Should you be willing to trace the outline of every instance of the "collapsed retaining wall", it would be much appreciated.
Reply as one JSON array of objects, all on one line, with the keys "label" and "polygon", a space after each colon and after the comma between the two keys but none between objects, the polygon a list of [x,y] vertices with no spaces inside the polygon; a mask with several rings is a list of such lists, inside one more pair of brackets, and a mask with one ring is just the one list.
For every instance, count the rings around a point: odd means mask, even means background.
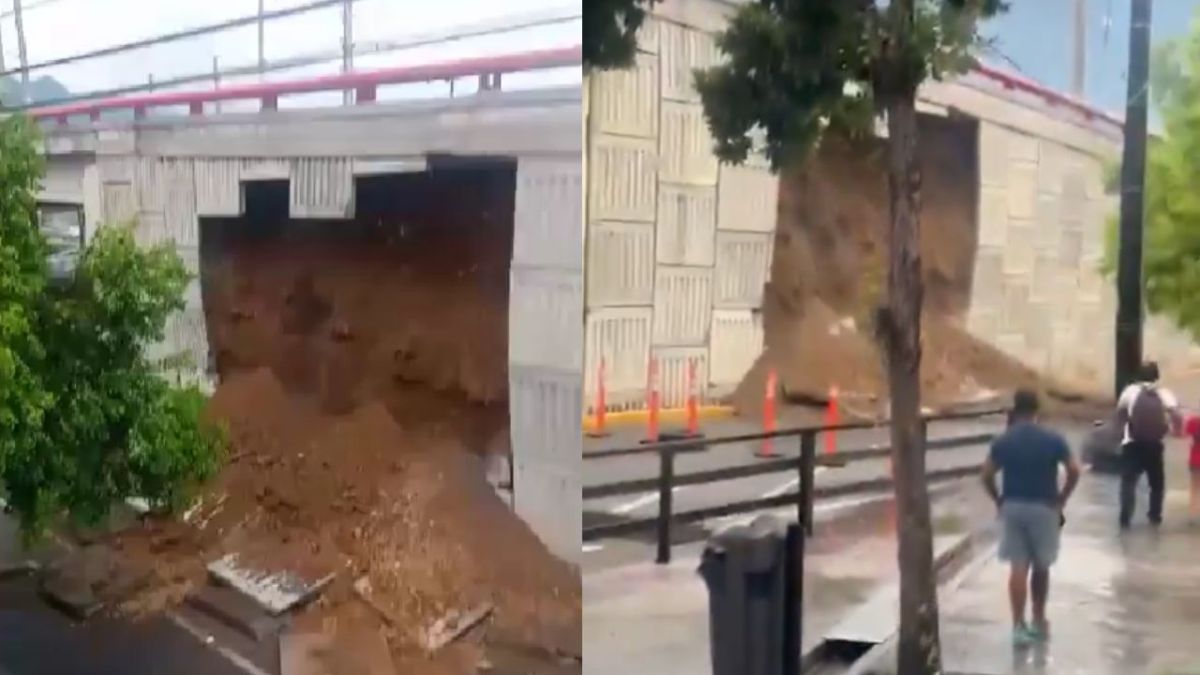
[{"label": "collapsed retaining wall", "polygon": [[509,267],[508,392],[515,510],[558,557],[577,561],[581,549],[579,471],[581,448],[578,413],[582,406],[583,282],[582,185],[579,90],[562,89],[521,92],[488,92],[475,97],[327,110],[155,119],[131,125],[103,123],[50,129],[45,141],[49,159],[44,198],[68,198],[83,206],[87,233],[106,223],[134,221],[139,242],[172,241],[190,271],[198,277],[187,289],[185,309],[169,320],[165,342],[152,348],[154,357],[188,356],[177,376],[212,388],[214,383],[200,282],[199,225],[200,217],[238,217],[244,210],[243,182],[261,180],[287,181],[289,218],[347,219],[355,213],[356,176],[424,170],[428,154],[509,157],[517,162],[512,259]]}]

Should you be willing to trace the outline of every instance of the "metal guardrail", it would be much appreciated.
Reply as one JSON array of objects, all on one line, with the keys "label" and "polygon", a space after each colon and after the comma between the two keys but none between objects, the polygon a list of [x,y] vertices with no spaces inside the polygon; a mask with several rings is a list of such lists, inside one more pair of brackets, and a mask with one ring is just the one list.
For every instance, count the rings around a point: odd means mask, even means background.
[{"label": "metal guardrail", "polygon": [[[815,469],[817,465],[840,466],[853,462],[890,456],[891,447],[874,447],[843,451],[832,456],[816,454],[816,435],[826,432],[880,427],[888,423],[875,421],[822,426],[795,427],[769,432],[665,441],[583,454],[584,461],[595,461],[639,455],[658,454],[659,476],[587,486],[582,489],[582,498],[586,500],[653,491],[657,491],[659,508],[656,516],[593,525],[583,529],[583,540],[631,534],[653,528],[656,533],[656,563],[670,563],[672,524],[697,521],[795,504],[798,518],[808,536],[813,532],[813,503],[816,498],[826,498],[883,489],[893,484],[890,476],[818,488],[815,484]],[[676,513],[673,509],[673,488],[786,472],[796,472],[798,485],[796,492],[734,502]],[[675,475],[676,454],[703,451],[715,446],[783,438],[799,438],[799,455],[767,459],[755,464],[734,466]],[[923,417],[922,434],[926,450],[945,450],[988,442],[995,437],[996,433],[979,433],[929,439],[928,423],[983,418],[1007,413],[1007,409],[988,410]],[[926,472],[926,480],[945,480],[966,476],[978,470],[970,465]]]},{"label": "metal guardrail", "polygon": [[[170,90],[180,86],[211,83],[214,88],[221,86],[221,82],[234,78],[265,74],[334,62],[344,58],[343,50],[339,48],[229,67],[218,67],[167,78],[97,90],[93,90],[56,99],[41,100],[36,103],[7,106],[7,110],[16,111],[147,92]],[[492,19],[463,24],[429,33],[409,35],[394,39],[355,42],[352,46],[352,57],[368,57],[437,44],[443,44],[581,20],[581,10],[540,11],[509,16],[501,20]],[[95,56],[90,53],[73,58],[77,60]],[[159,42],[169,41],[165,38],[155,38]]]},{"label": "metal guardrail", "polygon": [[94,100],[62,105],[40,107],[27,111],[30,117],[40,120],[54,119],[64,124],[70,116],[85,115],[96,121],[104,111],[132,109],[137,117],[144,117],[148,108],[187,105],[191,115],[203,115],[205,103],[234,100],[260,100],[263,111],[278,110],[278,98],[285,95],[316,92],[354,90],[357,94],[355,102],[360,105],[374,103],[378,86],[442,80],[475,76],[497,76],[506,73],[575,66],[582,63],[582,47],[576,47],[542,50],[437,63],[352,72],[286,81],[238,85],[209,90],[170,92]]}]

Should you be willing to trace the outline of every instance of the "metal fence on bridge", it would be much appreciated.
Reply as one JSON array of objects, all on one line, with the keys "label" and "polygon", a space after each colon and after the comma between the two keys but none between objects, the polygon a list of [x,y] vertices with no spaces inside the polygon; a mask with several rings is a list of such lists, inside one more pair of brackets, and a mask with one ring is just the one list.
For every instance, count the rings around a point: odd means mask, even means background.
[{"label": "metal fence on bridge", "polygon": [[[371,18],[399,11],[381,0],[324,0],[292,1],[268,11],[261,0],[255,13],[102,46],[30,62],[26,56],[25,33],[30,20],[21,21],[21,0],[15,0],[14,11],[0,14],[0,82],[19,79],[21,95],[29,97],[31,77],[47,75],[89,82],[67,94],[5,101],[12,111],[148,92],[176,91],[183,87],[194,89],[207,85],[213,88],[262,83],[274,75],[291,78],[327,75],[413,63],[481,58],[511,51],[542,51],[576,45],[582,18],[580,7],[567,5],[530,12],[507,14],[456,25],[445,25],[418,34],[411,32],[411,22],[396,22],[403,34],[394,34],[392,25],[381,26]],[[18,64],[4,61],[4,36],[15,33],[20,45]],[[71,3],[61,0],[25,3],[25,11],[62,9]],[[321,28],[321,36],[305,30],[301,49],[294,40],[280,39],[288,29],[295,33],[300,26]],[[353,103],[355,89],[346,89],[341,102]],[[496,47],[496,40],[509,40],[513,45]],[[436,55],[412,54],[422,50],[442,52]],[[454,79],[448,81],[453,95]]]}]

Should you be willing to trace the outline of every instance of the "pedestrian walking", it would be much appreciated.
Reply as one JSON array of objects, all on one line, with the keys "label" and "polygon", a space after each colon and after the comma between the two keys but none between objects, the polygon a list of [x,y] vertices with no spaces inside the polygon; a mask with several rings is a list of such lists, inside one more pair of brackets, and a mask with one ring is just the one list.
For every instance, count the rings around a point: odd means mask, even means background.
[{"label": "pedestrian walking", "polygon": [[1159,370],[1156,362],[1147,362],[1139,368],[1138,381],[1126,387],[1119,398],[1117,406],[1118,425],[1124,430],[1121,448],[1121,469],[1119,525],[1122,529],[1129,528],[1136,500],[1136,488],[1142,474],[1146,474],[1149,490],[1148,520],[1153,525],[1161,525],[1165,483],[1164,462],[1164,441],[1171,432],[1182,428],[1177,398],[1171,391],[1159,385]]},{"label": "pedestrian walking", "polygon": [[[1014,644],[1023,645],[1049,638],[1049,626],[1045,612],[1050,580],[1050,569],[1057,559],[1064,508],[1079,479],[1080,469],[1063,436],[1038,423],[1039,402],[1036,392],[1020,389],[1015,395],[1008,428],[992,445],[982,471],[983,486],[997,506],[1003,524],[998,556],[1010,565],[1008,588],[1012,615]],[[1032,623],[1025,621],[1026,598],[1032,590]],[[1060,489],[1058,482],[1058,468],[1065,466],[1067,478]],[[1002,490],[996,489],[996,473],[1002,474]]]}]

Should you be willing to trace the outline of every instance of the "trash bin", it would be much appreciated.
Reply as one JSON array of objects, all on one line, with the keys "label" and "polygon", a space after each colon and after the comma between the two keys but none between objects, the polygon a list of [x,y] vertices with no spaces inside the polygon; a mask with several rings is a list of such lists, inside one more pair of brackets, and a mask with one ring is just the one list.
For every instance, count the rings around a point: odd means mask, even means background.
[{"label": "trash bin", "polygon": [[794,675],[799,657],[798,598],[793,597],[796,591],[790,577],[795,574],[795,547],[789,545],[799,534],[799,527],[788,525],[779,519],[764,515],[754,520],[750,525],[736,526],[715,534],[706,545],[698,571],[708,587],[710,614],[710,646],[713,675]]}]

